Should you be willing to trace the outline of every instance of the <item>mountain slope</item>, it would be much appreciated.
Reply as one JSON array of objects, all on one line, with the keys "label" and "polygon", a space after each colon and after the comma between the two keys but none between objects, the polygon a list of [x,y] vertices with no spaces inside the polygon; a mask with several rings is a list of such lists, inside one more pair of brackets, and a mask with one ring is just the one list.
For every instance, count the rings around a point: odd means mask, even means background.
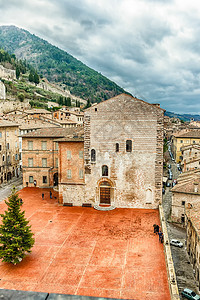
[{"label": "mountain slope", "polygon": [[9,52],[15,54],[18,59],[24,59],[29,63],[30,63],[38,70],[39,74],[47,78],[49,81],[59,83],[65,88],[69,89],[71,93],[84,99],[88,98],[93,102],[100,102],[123,92],[125,91],[113,82],[108,79],[104,76],[83,64],[83,63],[64,51],[52,45],[46,41],[34,35],[23,29],[13,26],[0,26],[0,46]]}]

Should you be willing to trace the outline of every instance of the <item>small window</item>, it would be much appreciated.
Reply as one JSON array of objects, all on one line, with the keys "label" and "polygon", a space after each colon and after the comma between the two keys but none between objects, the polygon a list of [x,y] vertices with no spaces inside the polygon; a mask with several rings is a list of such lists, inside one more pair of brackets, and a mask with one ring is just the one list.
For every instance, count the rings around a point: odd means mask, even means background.
[{"label": "small window", "polygon": [[43,176],[43,183],[46,184],[47,182],[47,176]]},{"label": "small window", "polygon": [[33,141],[28,141],[28,150],[33,150]]},{"label": "small window", "polygon": [[102,176],[108,176],[108,166],[104,165],[102,167]]},{"label": "small window", "polygon": [[116,143],[116,152],[119,152],[119,143]]},{"label": "small window", "polygon": [[58,158],[56,158],[55,161],[55,167],[58,168]]},{"label": "small window", "polygon": [[79,151],[79,158],[82,159],[83,159],[83,151]]},{"label": "small window", "polygon": [[7,159],[7,161],[10,162],[10,156],[8,154]]},{"label": "small window", "polygon": [[72,173],[70,169],[68,169],[67,172],[67,178],[70,179],[72,178]]},{"label": "small window", "polygon": [[126,152],[132,152],[132,140],[127,140],[126,143]]},{"label": "small window", "polygon": [[185,201],[182,201],[182,205],[185,205]]},{"label": "small window", "polygon": [[15,160],[18,160],[18,154],[15,154]]},{"label": "small window", "polygon": [[95,108],[95,111],[97,111],[97,108]]},{"label": "small window", "polygon": [[33,183],[33,176],[29,176],[29,183]]},{"label": "small window", "polygon": [[47,150],[47,142],[46,141],[42,141],[42,150]]},{"label": "small window", "polygon": [[3,155],[2,157],[3,163],[5,160],[5,155]]},{"label": "small window", "polygon": [[9,132],[7,132],[7,137],[9,137]]},{"label": "small window", "polygon": [[183,143],[183,140],[180,140],[180,143]]},{"label": "small window", "polygon": [[47,167],[47,158],[42,158],[42,167]]},{"label": "small window", "polygon": [[33,158],[28,158],[28,167],[33,167]]},{"label": "small window", "polygon": [[2,132],[0,132],[0,138],[2,138]]},{"label": "small window", "polygon": [[96,153],[95,149],[92,149],[91,152],[91,161],[94,162],[96,161]]},{"label": "small window", "polygon": [[194,145],[196,143],[194,139],[193,142]]},{"label": "small window", "polygon": [[9,143],[7,143],[7,149],[9,149]]},{"label": "small window", "polygon": [[67,159],[70,160],[71,158],[71,151],[69,150],[67,150]]},{"label": "small window", "polygon": [[80,169],[79,172],[79,178],[82,179],[83,179],[83,169]]}]

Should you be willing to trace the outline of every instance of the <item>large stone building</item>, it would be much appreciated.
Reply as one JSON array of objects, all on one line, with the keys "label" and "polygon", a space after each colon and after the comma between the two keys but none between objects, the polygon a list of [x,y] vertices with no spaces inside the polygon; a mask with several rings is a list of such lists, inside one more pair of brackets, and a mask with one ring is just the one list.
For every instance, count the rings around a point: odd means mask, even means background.
[{"label": "large stone building", "polygon": [[19,153],[19,125],[5,120],[0,120],[0,183],[2,183],[6,182],[15,176],[18,176],[20,172],[19,167],[19,158],[20,160]]},{"label": "large stone building", "polygon": [[[79,144],[73,149],[78,149],[76,155],[72,156],[70,141],[65,141],[62,152],[65,151],[72,162],[71,169],[68,159],[62,159],[61,169],[70,176],[65,176],[65,182],[59,182],[59,192],[64,202],[73,205],[87,205],[96,206],[107,205],[119,207],[157,208],[162,196],[163,126],[163,116],[164,110],[157,105],[150,104],[126,94],[122,94],[103,102],[95,105],[85,111],[84,126],[84,149],[83,148],[83,139],[79,137]],[[76,174],[80,175],[73,178],[73,169],[76,169]],[[84,150],[84,170],[81,153]]]},{"label": "large stone building", "polygon": [[193,145],[184,146],[180,148],[180,149],[182,153],[182,160],[181,165],[183,172],[190,171],[188,170],[199,169],[200,167],[200,145],[198,144],[191,144]]}]

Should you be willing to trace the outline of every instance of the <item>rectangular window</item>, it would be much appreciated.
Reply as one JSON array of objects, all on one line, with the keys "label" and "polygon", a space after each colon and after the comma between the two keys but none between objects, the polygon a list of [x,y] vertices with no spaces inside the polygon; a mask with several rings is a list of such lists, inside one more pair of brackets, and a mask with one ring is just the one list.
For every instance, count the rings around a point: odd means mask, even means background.
[{"label": "rectangular window", "polygon": [[23,143],[19,142],[19,149],[22,149],[22,144]]},{"label": "rectangular window", "polygon": [[55,145],[55,150],[58,150],[58,142],[56,142]]},{"label": "rectangular window", "polygon": [[67,178],[70,179],[72,178],[72,174],[71,170],[67,170]]},{"label": "rectangular window", "polygon": [[42,141],[42,150],[47,150],[47,142],[46,141]]},{"label": "rectangular window", "polygon": [[28,158],[28,167],[33,167],[33,158]]},{"label": "rectangular window", "polygon": [[43,183],[45,183],[46,185],[47,181],[47,176],[43,176]]},{"label": "rectangular window", "polygon": [[55,163],[55,167],[58,168],[58,158],[56,158]]},{"label": "rectangular window", "polygon": [[180,140],[180,143],[183,143],[183,140]]},{"label": "rectangular window", "polygon": [[7,143],[7,149],[9,149],[9,143]]},{"label": "rectangular window", "polygon": [[182,201],[182,205],[185,205],[185,201]]},{"label": "rectangular window", "polygon": [[79,151],[79,158],[82,159],[83,159],[83,151]]},{"label": "rectangular window", "polygon": [[15,144],[16,149],[18,146],[17,141]]},{"label": "rectangular window", "polygon": [[33,183],[33,176],[29,176],[29,183]]},{"label": "rectangular window", "polygon": [[9,136],[9,132],[7,132],[7,138]]},{"label": "rectangular window", "polygon": [[28,150],[33,150],[33,141],[28,141]]},{"label": "rectangular window", "polygon": [[47,167],[47,158],[42,158],[42,167]]},{"label": "rectangular window", "polygon": [[71,158],[71,151],[69,150],[67,150],[67,159],[70,160]]},{"label": "rectangular window", "polygon": [[83,169],[80,169],[79,172],[79,178],[82,179],[83,179]]},{"label": "rectangular window", "polygon": [[21,153],[19,153],[19,160],[21,160]]},{"label": "rectangular window", "polygon": [[0,138],[2,138],[2,132],[0,132]]},{"label": "rectangular window", "polygon": [[18,160],[18,154],[15,154],[15,160]]}]

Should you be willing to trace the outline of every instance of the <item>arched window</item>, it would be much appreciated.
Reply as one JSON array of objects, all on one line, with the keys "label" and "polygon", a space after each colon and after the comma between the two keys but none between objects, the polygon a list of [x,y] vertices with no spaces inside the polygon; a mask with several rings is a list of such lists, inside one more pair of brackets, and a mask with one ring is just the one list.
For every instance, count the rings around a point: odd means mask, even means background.
[{"label": "arched window", "polygon": [[95,149],[92,149],[91,152],[91,161],[94,162],[96,161],[96,153]]},{"label": "arched window", "polygon": [[119,152],[119,143],[116,143],[116,152]]},{"label": "arched window", "polygon": [[132,140],[127,140],[126,143],[126,152],[132,152]]},{"label": "arched window", "polygon": [[102,167],[102,176],[108,176],[108,166],[104,165]]}]

